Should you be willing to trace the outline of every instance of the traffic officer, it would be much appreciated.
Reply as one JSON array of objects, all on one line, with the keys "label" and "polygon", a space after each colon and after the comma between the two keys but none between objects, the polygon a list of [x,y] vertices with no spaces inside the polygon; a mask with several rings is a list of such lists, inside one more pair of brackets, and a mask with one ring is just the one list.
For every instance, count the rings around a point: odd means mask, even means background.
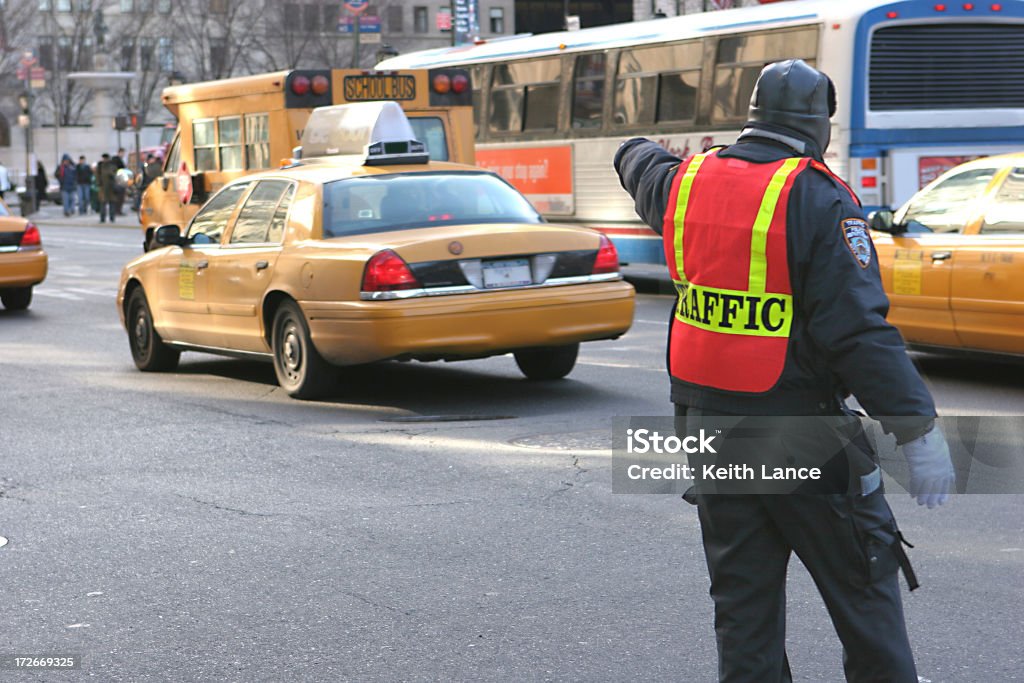
[{"label": "traffic officer", "polygon": [[[899,332],[887,323],[888,300],[882,288],[876,255],[857,196],[823,164],[835,108],[835,89],[830,79],[798,59],[766,65],[754,87],[747,124],[736,143],[682,160],[646,138],[625,141],[613,160],[623,186],[635,200],[636,213],[663,237],[668,268],[679,294],[669,333],[668,363],[676,415],[803,416],[842,415],[849,393],[901,444],[910,468],[909,493],[930,508],[944,503],[955,479],[948,447],[936,423],[934,401],[907,355]],[[844,669],[848,681],[918,681],[905,626],[897,575],[901,566],[912,589],[917,585],[901,544],[902,539],[881,489],[878,469],[860,469],[847,491],[812,495],[696,494],[714,605],[720,681],[770,683],[791,680],[784,640],[786,567],[791,553],[796,553],[815,580],[844,648]],[[876,461],[860,431],[851,440]]]}]

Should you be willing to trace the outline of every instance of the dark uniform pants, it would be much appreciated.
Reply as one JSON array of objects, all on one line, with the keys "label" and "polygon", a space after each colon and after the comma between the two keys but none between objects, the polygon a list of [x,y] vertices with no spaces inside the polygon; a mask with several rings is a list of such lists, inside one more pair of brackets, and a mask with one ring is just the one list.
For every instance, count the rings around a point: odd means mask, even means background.
[{"label": "dark uniform pants", "polygon": [[785,649],[785,581],[791,551],[804,563],[821,594],[844,649],[844,671],[849,682],[917,683],[917,675],[905,626],[897,574],[898,559],[892,549],[899,548],[895,521],[880,489],[867,496],[829,495],[736,495],[714,494],[696,496],[715,609],[715,623],[719,660],[719,680],[723,682],[775,683],[792,681]]}]

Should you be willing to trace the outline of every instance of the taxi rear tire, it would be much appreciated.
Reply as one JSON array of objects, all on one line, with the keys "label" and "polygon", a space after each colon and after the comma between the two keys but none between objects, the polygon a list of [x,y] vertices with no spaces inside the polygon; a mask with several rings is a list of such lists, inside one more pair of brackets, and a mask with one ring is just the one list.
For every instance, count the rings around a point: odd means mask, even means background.
[{"label": "taxi rear tire", "polygon": [[514,352],[515,360],[519,368],[529,380],[553,380],[563,378],[571,372],[577,360],[579,344],[570,344],[572,345],[526,349]]},{"label": "taxi rear tire", "polygon": [[0,300],[5,308],[9,310],[24,310],[28,308],[32,300],[32,286],[15,288],[0,290]]},{"label": "taxi rear tire", "polygon": [[333,374],[331,365],[325,361],[313,345],[307,322],[299,306],[293,301],[288,300],[281,303],[274,315],[271,339],[274,369],[280,386],[293,398],[302,399],[310,399],[322,396],[331,388]]},{"label": "taxi rear tire", "polygon": [[138,369],[145,372],[173,371],[178,365],[181,352],[167,345],[153,326],[153,319],[145,294],[141,288],[136,288],[129,297],[126,320],[130,347],[133,359]]}]

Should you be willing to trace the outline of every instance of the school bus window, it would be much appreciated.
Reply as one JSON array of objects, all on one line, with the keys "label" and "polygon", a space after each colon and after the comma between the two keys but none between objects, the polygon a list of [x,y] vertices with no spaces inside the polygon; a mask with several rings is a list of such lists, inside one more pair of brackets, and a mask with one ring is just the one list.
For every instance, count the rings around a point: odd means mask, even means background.
[{"label": "school bus window", "polygon": [[164,173],[169,173],[176,172],[180,164],[180,136],[175,136],[167,153],[164,164]]},{"label": "school bus window", "polygon": [[270,167],[269,148],[269,114],[250,114],[245,116],[246,169],[264,169]]},{"label": "school bus window", "polygon": [[241,118],[236,116],[218,119],[218,141],[220,161],[220,171],[243,170],[243,161],[241,131]]},{"label": "school bus window", "polygon": [[[490,130],[498,132],[519,132],[525,129],[554,129],[557,116],[558,85],[560,65],[558,58],[495,65],[492,74],[491,114],[489,124]],[[533,101],[533,112],[527,112],[526,101],[532,95]]]},{"label": "school bus window", "polygon": [[449,159],[446,137],[443,122],[439,117],[426,117],[412,116],[408,118],[415,137],[426,145],[430,159],[436,161],[445,161]]},{"label": "school bus window", "polygon": [[194,121],[192,125],[193,132],[194,161],[197,172],[217,170],[216,158],[215,119],[206,119]]},{"label": "school bus window", "polygon": [[743,121],[746,116],[754,84],[764,65],[781,59],[802,58],[812,67],[816,62],[818,43],[818,30],[815,26],[795,30],[751,33],[726,36],[719,40],[717,51],[713,97],[712,122],[719,123]]},{"label": "school bus window", "polygon": [[602,53],[594,53],[580,56],[576,60],[574,69],[572,123],[572,128],[597,128],[601,126],[606,56]]}]

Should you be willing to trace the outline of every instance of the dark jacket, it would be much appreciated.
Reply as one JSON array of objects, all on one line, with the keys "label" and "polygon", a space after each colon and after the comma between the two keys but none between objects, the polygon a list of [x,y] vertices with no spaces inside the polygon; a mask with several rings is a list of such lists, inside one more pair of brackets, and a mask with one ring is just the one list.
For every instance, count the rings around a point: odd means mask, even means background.
[{"label": "dark jacket", "polygon": [[[836,414],[840,400],[852,393],[861,405],[902,443],[930,430],[936,412],[932,398],[906,353],[901,335],[885,320],[889,302],[882,287],[876,253],[872,244],[870,261],[864,268],[844,238],[843,220],[864,218],[858,203],[847,189],[828,174],[809,168],[794,181],[787,209],[787,248],[795,311],[783,374],[774,388],[762,394],[741,394],[690,384],[672,377],[672,401],[680,405],[744,415],[795,415]],[[660,234],[673,180],[682,160],[647,139],[633,138],[622,145],[613,160],[624,188],[634,197],[638,216]],[[735,157],[757,163],[767,163],[798,155],[784,144],[759,137],[748,137],[717,153],[723,157]]]},{"label": "dark jacket", "polygon": [[82,185],[87,185],[91,184],[93,173],[91,167],[86,163],[83,162],[76,165],[75,169],[76,183]]}]

